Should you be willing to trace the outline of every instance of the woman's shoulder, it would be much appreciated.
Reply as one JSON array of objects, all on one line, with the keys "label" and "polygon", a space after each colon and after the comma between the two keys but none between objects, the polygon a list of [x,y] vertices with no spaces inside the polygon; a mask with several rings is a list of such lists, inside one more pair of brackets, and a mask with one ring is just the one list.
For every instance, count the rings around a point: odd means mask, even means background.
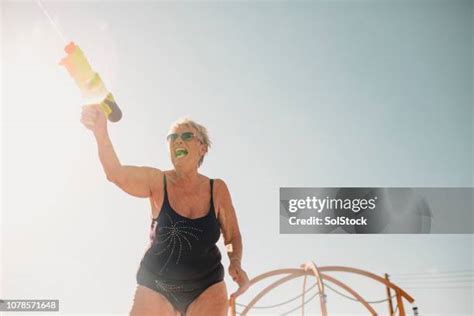
[{"label": "woman's shoulder", "polygon": [[218,197],[227,197],[229,194],[230,196],[228,187],[226,183],[223,179],[219,178],[215,178],[213,179],[214,185],[214,194]]},{"label": "woman's shoulder", "polygon": [[156,168],[153,168],[152,177],[152,189],[160,188],[162,185],[164,176],[167,171]]},{"label": "woman's shoulder", "polygon": [[226,186],[226,183],[220,178],[212,178],[202,174],[200,174],[200,176],[203,182],[208,182],[212,180],[214,188],[217,186],[220,187]]}]

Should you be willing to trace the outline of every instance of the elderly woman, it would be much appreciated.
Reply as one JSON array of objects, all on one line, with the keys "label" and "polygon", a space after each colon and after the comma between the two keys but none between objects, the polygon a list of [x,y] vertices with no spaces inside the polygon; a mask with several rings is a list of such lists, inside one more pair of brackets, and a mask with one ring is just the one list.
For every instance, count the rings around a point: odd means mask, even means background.
[{"label": "elderly woman", "polygon": [[126,166],[121,164],[115,152],[107,132],[107,120],[98,105],[88,105],[83,107],[81,122],[94,133],[98,146],[99,157],[108,180],[114,183],[124,191],[136,197],[149,198],[151,207],[151,220],[150,243],[141,261],[136,275],[137,285],[133,305],[130,312],[130,316],[163,315],[227,315],[228,304],[227,289],[224,280],[224,269],[221,263],[221,254],[216,245],[222,231],[230,262],[228,272],[240,288],[230,296],[234,298],[243,293],[248,287],[249,282],[247,274],[241,267],[242,251],[242,243],[236,216],[228,189],[224,181],[220,179],[211,179],[197,172],[211,144],[206,128],[191,120],[182,120],[173,125],[167,138],[170,158],[174,168],[166,171],[150,167]]}]

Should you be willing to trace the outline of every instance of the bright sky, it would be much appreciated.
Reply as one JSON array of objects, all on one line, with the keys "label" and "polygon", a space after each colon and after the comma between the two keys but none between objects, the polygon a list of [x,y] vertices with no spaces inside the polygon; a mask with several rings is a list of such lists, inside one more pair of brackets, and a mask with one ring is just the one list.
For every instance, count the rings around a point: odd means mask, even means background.
[{"label": "bright sky", "polygon": [[[45,7],[66,38],[79,44],[123,109],[123,120],[110,126],[111,139],[123,164],[170,168],[164,137],[171,122],[186,115],[208,127],[214,144],[200,171],[210,177],[223,179],[229,184],[244,240],[244,268],[251,277],[276,268],[293,267],[312,259],[317,265],[348,265],[381,274],[387,272],[414,297],[422,315],[472,315],[473,235],[279,235],[279,187],[303,187],[473,187],[472,37],[473,1],[380,1],[233,2],[43,2]],[[1,2],[2,52],[2,127],[1,298],[59,298],[63,313],[127,314],[135,287],[135,273],[148,241],[149,201],[130,197],[105,180],[92,135],[79,123],[82,101],[77,87],[58,62],[64,56],[63,43],[34,1]],[[362,307],[328,291],[328,308],[331,315],[366,315]],[[385,299],[385,289],[364,279],[340,276],[371,300]],[[297,294],[302,284],[298,281],[275,293],[261,304],[280,302]],[[423,272],[421,280],[407,279],[406,273]],[[237,288],[227,275],[226,280],[230,292]],[[317,304],[310,304],[309,311],[317,311]],[[468,271],[467,276],[459,277],[459,270]],[[240,301],[249,302],[251,291]],[[225,248],[220,244],[226,268]],[[380,312],[386,313],[386,306],[378,306]]]}]

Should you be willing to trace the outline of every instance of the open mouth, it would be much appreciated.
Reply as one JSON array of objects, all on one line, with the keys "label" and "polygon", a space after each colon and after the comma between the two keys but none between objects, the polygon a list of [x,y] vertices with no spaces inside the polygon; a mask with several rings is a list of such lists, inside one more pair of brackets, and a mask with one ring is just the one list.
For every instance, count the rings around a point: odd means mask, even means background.
[{"label": "open mouth", "polygon": [[180,158],[185,156],[189,153],[188,152],[185,148],[176,148],[175,152],[175,156],[176,158]]}]

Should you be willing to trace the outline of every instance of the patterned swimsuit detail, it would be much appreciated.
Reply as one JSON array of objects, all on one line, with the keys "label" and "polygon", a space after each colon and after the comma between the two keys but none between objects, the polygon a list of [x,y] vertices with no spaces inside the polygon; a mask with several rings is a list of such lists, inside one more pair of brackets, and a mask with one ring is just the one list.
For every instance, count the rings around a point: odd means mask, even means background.
[{"label": "patterned swimsuit detail", "polygon": [[154,290],[165,296],[168,300],[181,314],[185,315],[188,306],[205,290],[210,286],[224,279],[224,269],[221,263],[221,254],[216,244],[220,236],[220,226],[215,214],[213,199],[213,179],[210,180],[211,196],[209,212],[205,216],[193,219],[182,216],[172,209],[169,202],[166,185],[166,177],[164,174],[164,200],[158,219],[152,219],[150,234],[150,243],[141,262],[136,277],[138,284]]}]

